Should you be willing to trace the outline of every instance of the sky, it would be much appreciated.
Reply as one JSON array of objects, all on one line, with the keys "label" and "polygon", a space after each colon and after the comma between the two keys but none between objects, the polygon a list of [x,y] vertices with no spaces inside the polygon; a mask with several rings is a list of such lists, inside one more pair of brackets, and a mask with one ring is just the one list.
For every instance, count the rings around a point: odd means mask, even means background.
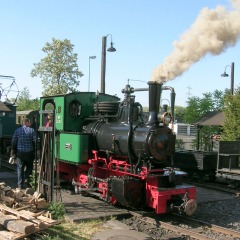
[{"label": "sky", "polygon": [[[41,98],[43,90],[40,77],[31,78],[30,73],[36,63],[46,56],[41,50],[47,42],[51,42],[53,38],[61,40],[68,39],[74,45],[73,52],[78,54],[78,65],[84,76],[80,78],[79,91],[88,91],[88,84],[90,79],[90,91],[100,91],[102,42],[102,37],[107,35],[107,48],[110,47],[111,37],[117,52],[106,52],[106,85],[105,92],[123,98],[121,91],[128,83],[135,88],[148,88],[148,82],[152,80],[153,72],[164,64],[171,70],[179,68],[165,60],[171,56],[184,34],[188,44],[183,45],[179,44],[193,56],[198,52],[201,44],[211,44],[203,38],[201,33],[195,32],[199,41],[192,49],[188,43],[188,32],[204,8],[215,10],[220,4],[227,12],[232,10],[231,2],[227,0],[197,0],[193,1],[185,0],[172,0],[166,1],[154,0],[40,0],[31,1],[27,0],[0,1],[1,12],[0,17],[0,75],[13,76],[20,92],[27,86],[30,93],[31,98]],[[194,96],[203,97],[203,93],[230,88],[231,62],[235,63],[234,76],[234,87],[239,86],[240,64],[240,45],[237,32],[236,40],[225,46],[216,54],[207,51],[192,62],[179,74],[165,81],[163,85],[173,87],[176,93],[176,99],[175,104],[179,106],[186,106],[187,99]],[[144,106],[148,106],[148,97],[147,92],[135,92],[136,100]],[[7,88],[11,80],[0,78],[1,89]],[[164,91],[161,101],[168,103],[170,92]],[[224,70],[230,75],[226,78],[220,77]],[[227,23],[232,30],[231,23],[239,22],[236,18],[232,18],[232,22]],[[96,56],[96,59],[89,60],[89,56]],[[221,32],[225,37],[224,28]],[[213,29],[209,32],[218,31]]]}]

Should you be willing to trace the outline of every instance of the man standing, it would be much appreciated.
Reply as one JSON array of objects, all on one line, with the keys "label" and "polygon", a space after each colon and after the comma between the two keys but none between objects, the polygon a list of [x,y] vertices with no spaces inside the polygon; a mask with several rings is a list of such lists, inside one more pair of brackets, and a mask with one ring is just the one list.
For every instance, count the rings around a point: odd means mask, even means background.
[{"label": "man standing", "polygon": [[30,187],[29,186],[29,178],[32,173],[33,169],[34,151],[34,150],[36,143],[36,135],[34,129],[30,127],[30,119],[27,118],[23,119],[23,123],[22,127],[16,129],[12,138],[11,144],[12,148],[12,153],[17,155],[17,164],[18,188]]}]

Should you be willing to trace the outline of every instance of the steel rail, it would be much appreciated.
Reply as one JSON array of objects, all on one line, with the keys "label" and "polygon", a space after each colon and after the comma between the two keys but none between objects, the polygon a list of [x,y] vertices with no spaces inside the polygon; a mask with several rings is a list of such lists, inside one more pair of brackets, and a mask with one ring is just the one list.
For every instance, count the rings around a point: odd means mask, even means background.
[{"label": "steel rail", "polygon": [[[192,237],[193,238],[200,240],[210,240],[217,239],[207,236],[200,234],[202,233],[198,233],[197,234],[196,229],[190,230],[182,228],[178,226],[172,225],[172,224],[161,221],[157,221],[156,223],[156,220],[148,217],[147,217],[143,219],[145,219],[145,221],[158,226],[163,228],[174,232],[183,235],[187,235]],[[201,230],[201,229],[198,231],[204,231],[203,229]]]},{"label": "steel rail", "polygon": [[224,235],[229,235],[233,237],[240,238],[240,232],[230,229],[219,226],[202,221],[187,217],[188,216],[181,216],[177,214],[172,214],[175,216],[186,221],[187,221],[192,224],[197,223],[195,224],[200,224],[212,231],[219,233],[226,234]]}]

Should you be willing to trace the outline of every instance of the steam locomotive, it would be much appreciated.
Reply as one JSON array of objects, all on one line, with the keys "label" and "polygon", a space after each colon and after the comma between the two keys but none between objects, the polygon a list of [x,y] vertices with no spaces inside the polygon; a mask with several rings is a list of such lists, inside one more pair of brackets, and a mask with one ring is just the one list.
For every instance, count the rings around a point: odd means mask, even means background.
[{"label": "steam locomotive", "polygon": [[[175,94],[173,89],[154,82],[148,82],[149,87],[145,89],[134,89],[128,83],[122,91],[124,98],[122,102],[118,97],[103,93],[85,92],[77,92],[64,95],[49,96],[40,98],[40,131],[49,130],[45,125],[49,119],[46,112],[53,110],[51,130],[54,130],[54,138],[55,148],[54,153],[59,160],[57,164],[60,178],[72,182],[75,188],[75,192],[81,193],[85,192],[92,194],[113,205],[119,204],[136,209],[148,207],[154,209],[157,214],[177,211],[184,212],[188,215],[192,215],[196,209],[196,187],[184,185],[182,179],[186,173],[175,169],[166,163],[172,163],[175,146],[175,136],[169,124],[173,121],[174,98]],[[134,91],[149,91],[149,115],[147,119],[144,115],[142,105],[135,101]],[[161,92],[168,89],[172,90],[172,112],[168,112],[166,105],[159,114]]]}]

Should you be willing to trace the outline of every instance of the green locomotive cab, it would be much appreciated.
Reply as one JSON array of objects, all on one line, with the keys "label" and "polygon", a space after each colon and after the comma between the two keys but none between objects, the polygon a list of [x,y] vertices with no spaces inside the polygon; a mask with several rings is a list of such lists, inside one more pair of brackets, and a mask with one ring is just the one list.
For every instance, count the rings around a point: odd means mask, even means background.
[{"label": "green locomotive cab", "polygon": [[[49,96],[40,98],[40,113],[46,110],[50,110],[54,111],[55,115],[55,128],[57,132],[56,136],[60,135],[59,136],[59,160],[73,164],[82,164],[87,163],[89,156],[91,153],[90,145],[92,134],[88,133],[83,133],[83,127],[86,123],[91,122],[92,115],[96,116],[97,106],[102,104],[102,102],[115,102],[118,107],[119,98],[115,96],[110,95],[101,93],[97,94],[93,92],[76,92],[71,94]],[[48,122],[51,118],[50,114],[44,113],[40,115],[40,129],[43,129],[47,126]],[[109,110],[107,108],[104,114],[108,114]],[[117,112],[117,107],[113,108]]]}]

